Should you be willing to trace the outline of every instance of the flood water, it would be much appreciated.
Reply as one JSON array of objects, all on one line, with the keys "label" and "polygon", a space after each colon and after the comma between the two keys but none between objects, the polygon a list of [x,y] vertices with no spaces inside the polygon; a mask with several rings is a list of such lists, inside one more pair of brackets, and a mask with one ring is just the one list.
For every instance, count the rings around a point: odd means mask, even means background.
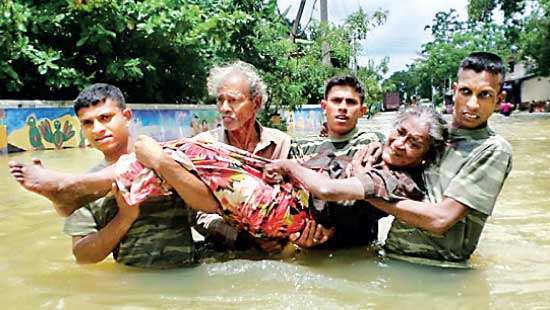
[{"label": "flood water", "polygon": [[[550,218],[550,115],[523,114],[505,118],[495,114],[490,123],[496,131],[506,137],[514,149],[514,166],[471,262],[474,268],[469,270],[453,270],[422,266],[379,258],[362,248],[330,252],[309,252],[285,261],[269,260],[255,261],[243,260],[206,264],[192,268],[163,271],[147,271],[119,266],[111,258],[94,266],[81,266],[74,263],[71,251],[71,239],[61,233],[62,221],[45,199],[21,189],[8,175],[7,162],[13,159],[28,162],[33,156],[42,158],[48,167],[69,172],[83,171],[101,158],[97,151],[77,149],[14,154],[0,157],[0,292],[3,308],[32,309],[96,309],[100,308],[131,309],[165,308],[236,309],[246,308],[335,309],[379,308],[466,309],[537,309],[550,308]],[[361,126],[387,127],[389,115],[382,114],[370,121],[362,120]]]}]

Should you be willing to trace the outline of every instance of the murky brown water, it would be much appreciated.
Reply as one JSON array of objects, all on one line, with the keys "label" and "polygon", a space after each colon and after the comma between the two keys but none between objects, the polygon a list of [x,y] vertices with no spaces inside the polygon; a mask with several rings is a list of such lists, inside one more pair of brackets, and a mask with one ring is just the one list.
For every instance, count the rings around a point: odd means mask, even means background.
[{"label": "murky brown water", "polygon": [[[44,199],[21,189],[8,175],[7,162],[11,159],[29,162],[32,156],[41,157],[49,167],[66,171],[82,171],[100,158],[99,153],[91,150],[77,150],[51,151],[0,156],[0,281],[2,308],[33,309],[95,309],[106,307],[120,309],[170,308],[288,308],[335,309],[377,308],[524,309],[550,308],[550,232],[550,186],[550,116],[525,114],[506,119],[496,114],[491,125],[512,143],[514,150],[514,168],[497,203],[495,213],[486,227],[479,247],[472,259],[474,270],[447,270],[392,261],[383,261],[362,249],[345,250],[333,253],[309,253],[290,261],[252,261],[242,260],[202,265],[194,268],[166,271],[142,271],[117,265],[110,259],[95,266],[80,266],[73,263],[70,238],[61,233],[62,221]],[[361,121],[362,125],[387,126],[389,115],[382,115],[371,121]]]}]

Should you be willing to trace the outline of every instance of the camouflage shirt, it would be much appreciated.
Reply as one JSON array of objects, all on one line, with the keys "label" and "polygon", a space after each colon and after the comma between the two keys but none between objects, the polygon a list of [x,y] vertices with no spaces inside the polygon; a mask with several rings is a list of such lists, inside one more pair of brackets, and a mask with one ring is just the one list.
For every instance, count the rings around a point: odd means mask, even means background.
[{"label": "camouflage shirt", "polygon": [[512,151],[509,143],[486,127],[474,130],[458,129],[451,129],[450,144],[441,156],[425,171],[423,176],[427,191],[427,199],[432,203],[440,203],[444,197],[449,197],[469,208],[467,215],[442,235],[437,235],[411,226],[399,220],[394,221],[390,230],[385,246],[387,253],[444,261],[464,261],[468,259],[477,246],[482,230],[487,219],[492,212],[496,200],[506,178],[511,170],[512,164]]},{"label": "camouflage shirt", "polygon": [[[193,242],[190,228],[191,216],[190,211],[179,197],[173,195],[149,200],[140,206],[140,214],[127,233],[113,251],[113,255],[116,261],[121,264],[143,268],[170,268],[186,266],[195,263]],[[114,218],[118,210],[114,196],[107,196],[78,209],[65,221],[64,232],[71,236],[86,236],[102,229]]]},{"label": "camouflage shirt", "polygon": [[375,132],[359,131],[356,127],[354,130],[342,137],[337,138],[314,136],[298,139],[293,139],[291,145],[289,156],[289,158],[300,159],[307,159],[307,157],[312,157],[321,152],[331,151],[337,156],[341,156],[343,155],[352,157],[355,153],[369,143],[377,141],[383,141],[384,137],[381,133]]},{"label": "camouflage shirt", "polygon": [[[378,220],[387,215],[383,212],[373,207],[364,200],[360,200],[351,204],[344,202],[329,202],[327,208],[331,218],[330,220],[335,228],[335,235],[321,247],[328,248],[347,247],[351,246],[366,245],[371,243],[377,240],[378,230]],[[376,132],[372,132],[360,131],[356,128],[348,134],[337,139],[328,137],[319,137],[317,136],[293,140],[289,157],[299,159],[307,159],[323,152],[329,153],[333,152],[337,156],[347,156],[351,157],[359,150],[371,142],[380,141],[384,140],[384,136],[380,133]]]}]

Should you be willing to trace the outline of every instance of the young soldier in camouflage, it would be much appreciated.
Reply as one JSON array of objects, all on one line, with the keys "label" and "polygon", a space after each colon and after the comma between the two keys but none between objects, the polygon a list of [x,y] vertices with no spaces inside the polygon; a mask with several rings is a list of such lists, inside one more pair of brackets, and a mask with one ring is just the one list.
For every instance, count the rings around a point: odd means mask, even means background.
[{"label": "young soldier in camouflage", "polygon": [[[26,188],[52,199],[55,208],[62,215],[70,215],[65,222],[64,232],[73,237],[73,253],[78,263],[97,263],[106,258],[111,252],[118,263],[145,268],[166,268],[190,265],[195,262],[188,212],[180,198],[175,196],[154,200],[139,207],[126,205],[121,199],[115,186],[112,189],[115,195],[101,198],[81,207],[75,203],[98,196],[104,196],[111,187],[111,179],[91,178],[86,182],[78,176],[60,174],[43,168],[37,160],[33,165],[23,165],[10,162],[10,169],[15,178]],[[93,147],[101,151],[106,159],[90,171],[98,171],[113,163],[122,155],[128,152],[129,129],[132,113],[125,105],[124,97],[118,88],[107,84],[94,84],[82,91],[75,101],[75,110],[87,139]],[[56,189],[63,187],[62,182],[67,186],[68,192],[63,199],[58,199]]]},{"label": "young soldier in camouflage", "polygon": [[[290,153],[290,158],[300,159],[304,160],[320,154],[327,156],[339,156],[343,155],[352,157],[357,151],[371,142],[383,140],[383,134],[376,132],[361,131],[357,127],[358,120],[365,113],[364,98],[364,90],[360,82],[354,76],[338,76],[330,79],[326,84],[324,98],[321,102],[321,107],[326,118],[328,137],[311,137],[293,140]],[[351,204],[344,202],[331,202],[329,208],[334,208],[334,221],[337,223],[334,230],[327,231],[313,221],[308,224],[308,228],[299,235],[295,236],[295,243],[303,247],[314,247],[326,242],[325,247],[343,247],[369,244],[376,240],[378,229],[378,220],[386,214],[374,208],[364,205],[365,201],[358,201]]]},{"label": "young soldier in camouflage", "polygon": [[504,68],[501,58],[493,54],[480,52],[471,54],[462,61],[458,73],[458,81],[454,85],[454,109],[448,145],[442,155],[423,173],[427,192],[427,201],[423,202],[408,200],[392,203],[376,200],[370,201],[378,208],[395,216],[396,220],[393,223],[386,241],[385,250],[388,255],[411,261],[431,263],[446,262],[466,262],[476,248],[483,228],[487,219],[491,214],[498,195],[512,167],[512,154],[510,144],[488,127],[487,121],[493,112],[496,104],[502,100],[505,95],[502,89],[504,78]]}]

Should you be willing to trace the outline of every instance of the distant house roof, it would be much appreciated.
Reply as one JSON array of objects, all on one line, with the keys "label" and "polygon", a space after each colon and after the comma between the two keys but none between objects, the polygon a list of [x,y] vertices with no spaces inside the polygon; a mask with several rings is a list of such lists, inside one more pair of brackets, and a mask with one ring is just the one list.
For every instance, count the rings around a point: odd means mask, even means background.
[{"label": "distant house roof", "polygon": [[529,73],[529,66],[524,63],[516,63],[514,64],[513,65],[513,71],[510,71],[506,73],[505,82],[511,82],[513,81],[525,79],[535,76],[535,74],[531,73]]}]

